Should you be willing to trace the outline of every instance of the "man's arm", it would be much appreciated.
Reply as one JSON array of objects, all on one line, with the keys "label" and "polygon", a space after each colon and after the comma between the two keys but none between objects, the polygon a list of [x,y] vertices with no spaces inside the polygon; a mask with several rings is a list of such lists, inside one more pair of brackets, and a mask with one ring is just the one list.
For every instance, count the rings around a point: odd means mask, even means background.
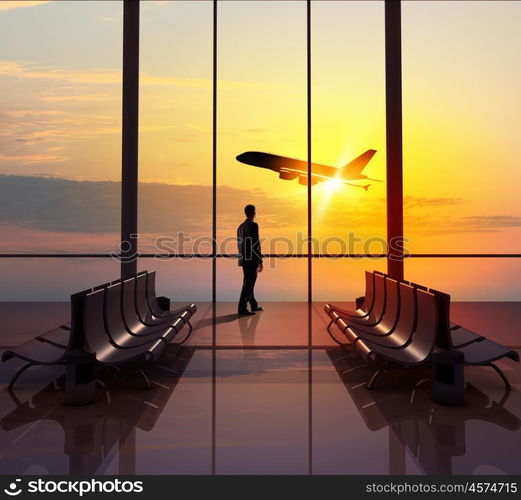
[{"label": "man's arm", "polygon": [[253,252],[255,256],[256,256],[259,262],[259,271],[263,271],[263,264],[262,253],[259,234],[259,227],[257,223],[254,223],[253,234],[252,233]]}]

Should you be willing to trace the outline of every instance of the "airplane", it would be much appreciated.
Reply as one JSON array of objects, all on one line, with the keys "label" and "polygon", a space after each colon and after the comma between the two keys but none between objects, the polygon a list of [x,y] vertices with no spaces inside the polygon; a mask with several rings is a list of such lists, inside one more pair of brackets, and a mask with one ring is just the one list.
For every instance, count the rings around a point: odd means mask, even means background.
[{"label": "airplane", "polygon": [[[308,185],[308,162],[306,161],[285,157],[268,153],[250,151],[240,154],[235,158],[240,162],[249,165],[272,170],[279,173],[279,178],[285,180],[291,180],[299,178],[299,184],[304,185]],[[352,183],[347,181],[358,180],[370,180],[382,182],[376,179],[372,179],[363,174],[362,171],[374,155],[377,150],[369,149],[340,169],[330,166],[313,163],[311,165],[311,183],[312,185],[329,180],[336,179],[345,184],[362,188],[367,191],[371,184],[361,185]]]}]

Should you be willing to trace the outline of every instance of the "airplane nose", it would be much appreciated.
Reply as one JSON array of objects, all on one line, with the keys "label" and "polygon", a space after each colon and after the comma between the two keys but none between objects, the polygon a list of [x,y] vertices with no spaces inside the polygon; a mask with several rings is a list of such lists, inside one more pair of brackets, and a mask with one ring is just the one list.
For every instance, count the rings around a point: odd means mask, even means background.
[{"label": "airplane nose", "polygon": [[240,162],[241,162],[245,163],[247,160],[247,153],[241,153],[235,158]]}]

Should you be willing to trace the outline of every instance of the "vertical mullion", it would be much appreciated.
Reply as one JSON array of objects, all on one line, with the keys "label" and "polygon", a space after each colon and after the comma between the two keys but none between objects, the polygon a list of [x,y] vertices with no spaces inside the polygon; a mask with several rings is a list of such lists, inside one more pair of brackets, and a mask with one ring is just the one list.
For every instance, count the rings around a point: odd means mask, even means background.
[{"label": "vertical mullion", "polygon": [[312,149],[311,138],[312,140],[311,117],[311,0],[307,0],[307,89],[307,176],[308,180],[307,187],[307,221],[308,243],[307,253],[308,269],[308,303],[311,304],[312,300],[312,255],[313,251],[312,236],[312,160],[311,162]]},{"label": "vertical mullion", "polygon": [[123,31],[123,64],[122,87],[122,162],[121,195],[121,275],[123,280],[136,274],[138,250],[137,246],[138,224],[138,139],[139,113],[139,27],[140,7],[139,0],[124,0]]},{"label": "vertical mullion", "polygon": [[212,303],[216,303],[216,256],[217,252],[216,231],[216,226],[217,182],[217,9],[217,0],[213,0],[213,50],[212,59],[213,63],[212,88]]},{"label": "vertical mullion", "polygon": [[312,141],[311,105],[312,103],[311,96],[311,0],[307,0],[306,5],[306,20],[307,24],[306,28],[307,50],[307,168],[308,172],[307,195],[307,211],[308,253],[307,257],[308,267],[308,473],[310,476],[313,472],[312,450],[313,452],[312,429],[312,333],[312,255],[313,251],[312,236]]},{"label": "vertical mullion", "polygon": [[401,0],[385,0],[385,50],[386,72],[386,107],[387,191],[387,226],[388,258],[388,274],[399,280],[403,279],[404,271],[402,242],[403,238],[403,162],[402,139],[402,100],[401,49]]},{"label": "vertical mullion", "polygon": [[216,355],[216,260],[217,251],[216,232],[217,171],[217,17],[218,9],[217,0],[213,0],[213,39],[212,44],[213,48],[212,61],[213,66],[212,85],[212,425],[212,474],[216,475],[216,408],[217,404],[216,400],[217,396],[216,375],[216,366],[217,362]]}]

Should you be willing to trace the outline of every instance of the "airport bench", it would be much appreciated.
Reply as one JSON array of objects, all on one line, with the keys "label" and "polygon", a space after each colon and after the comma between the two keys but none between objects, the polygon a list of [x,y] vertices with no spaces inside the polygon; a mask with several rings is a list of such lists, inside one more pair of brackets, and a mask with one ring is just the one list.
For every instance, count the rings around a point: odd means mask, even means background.
[{"label": "airport bench", "polygon": [[[500,345],[473,332],[450,323],[450,295],[415,283],[395,280],[385,274],[376,272],[372,273],[366,272],[366,294],[356,310],[346,310],[326,303],[325,310],[330,319],[328,330],[334,339],[339,343],[330,330],[334,323],[343,335],[344,343],[349,344],[366,360],[379,361],[384,362],[384,366],[378,369],[368,384],[368,388],[372,388],[376,380],[390,365],[409,366],[427,363],[435,363],[437,371],[437,376],[443,383],[463,385],[463,365],[490,366],[501,376],[507,388],[511,387],[503,371],[493,363],[499,359],[506,358],[519,362],[519,356],[517,352]],[[461,399],[462,395],[458,389],[458,394],[454,396],[454,400]]]},{"label": "airport bench", "polygon": [[[117,280],[71,295],[71,326],[64,325],[19,346],[2,352],[2,361],[17,358],[27,362],[13,376],[9,384],[10,390],[18,378],[27,368],[39,365],[67,365],[73,354],[81,351],[94,353],[96,364],[115,366],[140,362],[154,362],[164,351],[169,343],[178,336],[186,324],[189,332],[179,344],[186,341],[192,330],[190,319],[196,311],[195,303],[172,311],[160,311],[159,303],[155,293],[155,272],[149,273],[145,271],[126,281]],[[145,381],[150,384],[143,371],[137,366]],[[143,316],[149,323],[141,321]]]}]

